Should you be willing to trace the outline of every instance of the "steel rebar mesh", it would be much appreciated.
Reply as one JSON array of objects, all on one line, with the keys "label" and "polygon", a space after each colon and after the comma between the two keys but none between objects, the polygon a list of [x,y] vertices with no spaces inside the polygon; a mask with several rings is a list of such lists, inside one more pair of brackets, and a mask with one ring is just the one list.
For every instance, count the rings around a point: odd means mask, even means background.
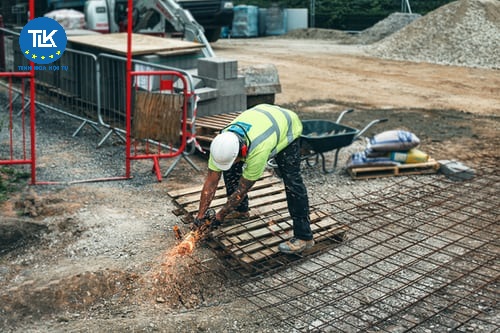
[{"label": "steel rebar mesh", "polygon": [[394,178],[391,184],[382,190],[361,195],[345,194],[315,207],[329,213],[336,220],[348,226],[348,240],[337,246],[331,246],[316,256],[308,257],[284,269],[272,271],[246,281],[237,287],[239,295],[254,305],[257,311],[262,311],[280,326],[289,326],[294,331],[341,332],[455,332],[469,331],[492,332],[500,328],[498,305],[499,252],[500,179],[495,160],[476,169],[476,177],[469,181],[453,182],[440,175]]}]

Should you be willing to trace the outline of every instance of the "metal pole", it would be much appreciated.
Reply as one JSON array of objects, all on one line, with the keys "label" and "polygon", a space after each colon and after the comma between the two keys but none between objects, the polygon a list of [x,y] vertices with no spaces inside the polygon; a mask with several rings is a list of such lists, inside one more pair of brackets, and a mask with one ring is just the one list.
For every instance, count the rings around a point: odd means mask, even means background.
[{"label": "metal pole", "polygon": [[315,27],[315,0],[310,0],[310,27],[313,28]]},{"label": "metal pole", "polygon": [[132,63],[132,35],[133,15],[132,17],[133,9],[133,0],[128,0],[128,7],[127,38],[127,50],[126,73],[126,171],[125,177],[130,179],[131,166],[130,168],[131,161],[130,157],[131,140],[130,136],[131,126],[131,109],[132,97],[131,93],[132,85],[131,81]]},{"label": "metal pole", "polygon": [[406,0],[406,5],[408,10],[408,14],[409,12],[411,15],[412,11],[410,5],[409,0]]},{"label": "metal pole", "polygon": [[401,10],[403,13],[407,12],[411,14],[412,12],[410,5],[409,0],[402,0],[401,3]]}]

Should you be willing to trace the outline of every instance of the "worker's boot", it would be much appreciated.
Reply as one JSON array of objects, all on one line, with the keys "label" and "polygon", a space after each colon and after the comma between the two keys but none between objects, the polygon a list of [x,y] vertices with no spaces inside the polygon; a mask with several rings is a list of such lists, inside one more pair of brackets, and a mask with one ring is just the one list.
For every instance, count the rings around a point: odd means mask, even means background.
[{"label": "worker's boot", "polygon": [[234,224],[239,222],[243,222],[249,220],[250,216],[249,212],[244,212],[234,211],[230,213],[224,218],[224,224]]},{"label": "worker's boot", "polygon": [[313,247],[315,243],[314,240],[303,240],[295,238],[293,238],[288,241],[279,244],[278,248],[280,252],[288,254],[297,254],[302,252]]}]

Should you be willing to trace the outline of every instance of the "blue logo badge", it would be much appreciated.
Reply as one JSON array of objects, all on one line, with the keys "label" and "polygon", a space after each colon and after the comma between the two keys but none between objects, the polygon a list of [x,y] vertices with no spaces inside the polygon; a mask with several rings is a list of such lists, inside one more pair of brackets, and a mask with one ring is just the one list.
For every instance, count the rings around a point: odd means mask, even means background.
[{"label": "blue logo badge", "polygon": [[59,59],[66,49],[67,39],[66,33],[64,29],[56,20],[45,17],[39,17],[30,21],[25,25],[20,34],[19,43],[22,52],[27,59],[37,64],[49,64]]}]

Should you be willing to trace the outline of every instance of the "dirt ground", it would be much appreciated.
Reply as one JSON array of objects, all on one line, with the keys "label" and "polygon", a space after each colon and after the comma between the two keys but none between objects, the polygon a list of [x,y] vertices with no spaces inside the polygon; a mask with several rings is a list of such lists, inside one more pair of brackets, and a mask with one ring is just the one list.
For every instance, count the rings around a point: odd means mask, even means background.
[{"label": "dirt ground", "polygon": [[[247,305],[216,279],[225,269],[207,249],[200,249],[195,256],[214,275],[202,278],[198,275],[181,274],[194,271],[192,259],[176,263],[179,275],[148,279],[162,263],[161,259],[175,243],[171,230],[173,225],[181,222],[172,213],[174,207],[166,195],[169,190],[199,184],[203,179],[203,172],[196,173],[184,162],[161,184],[152,177],[148,185],[104,183],[82,184],[72,186],[31,188],[5,203],[0,213],[4,224],[25,223],[30,226],[29,233],[20,232],[21,246],[0,254],[0,330],[4,332],[133,332],[137,331],[184,332],[281,332],[280,328],[266,325],[265,320],[250,312]],[[389,122],[375,126],[367,135],[387,129],[406,128],[419,136],[426,151],[435,159],[456,159],[470,164],[479,163],[482,156],[494,156],[498,153],[500,106],[500,71],[376,59],[366,56],[361,45],[338,45],[330,41],[274,38],[220,40],[213,46],[217,56],[238,60],[239,67],[268,62],[274,64],[278,70],[283,92],[276,97],[276,103],[296,110],[305,118],[335,118],[342,109],[354,108],[355,112],[345,116],[345,123],[360,129],[372,119],[388,118]],[[163,280],[165,290],[160,294],[157,287]],[[196,162],[203,166],[204,160],[194,156]],[[169,287],[186,289],[173,291]]]},{"label": "dirt ground", "polygon": [[[344,121],[356,128],[361,128],[373,119],[388,118],[388,122],[375,128],[376,133],[384,129],[405,128],[410,130],[429,143],[428,149],[436,159],[471,158],[471,154],[480,154],[487,150],[494,151],[498,136],[498,118],[500,114],[500,78],[498,70],[493,70],[387,60],[365,56],[364,45],[339,45],[327,40],[281,39],[270,37],[258,39],[232,39],[219,41],[215,47],[216,55],[238,60],[240,66],[270,63],[276,65],[283,91],[276,98],[276,104],[286,105],[295,110],[305,112],[305,117],[328,117],[334,121],[340,110],[353,107],[357,112],[345,116]],[[328,116],[323,115],[334,112]]]}]

